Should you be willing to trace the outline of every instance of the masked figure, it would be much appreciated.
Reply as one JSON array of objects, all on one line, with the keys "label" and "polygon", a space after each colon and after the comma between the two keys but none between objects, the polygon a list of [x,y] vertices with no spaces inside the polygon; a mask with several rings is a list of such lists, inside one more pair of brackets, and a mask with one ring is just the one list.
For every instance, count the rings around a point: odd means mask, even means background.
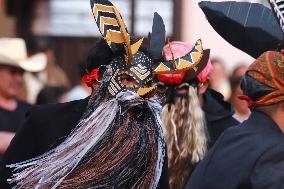
[{"label": "masked figure", "polygon": [[[220,104],[224,104],[223,99],[214,97],[217,92],[207,89],[208,85],[208,76],[212,68],[211,62],[209,60],[209,49],[203,50],[201,40],[198,40],[194,46],[180,41],[174,41],[167,44],[163,49],[164,61],[158,65],[154,71],[159,82],[158,85],[159,89],[165,93],[165,103],[161,115],[162,120],[165,126],[165,134],[168,150],[168,156],[170,188],[177,189],[184,188],[185,184],[197,163],[205,156],[208,146],[212,145],[222,132],[226,128],[238,123],[238,122],[232,118],[231,106],[229,112]],[[214,122],[209,119],[213,118],[220,109],[223,114],[216,119],[214,118]],[[211,106],[215,103],[215,107]]]},{"label": "masked figure", "polygon": [[39,156],[20,163],[11,164],[7,167],[14,169],[14,173],[9,182],[15,183],[17,188],[142,188],[157,188],[161,178],[165,155],[165,145],[160,118],[160,106],[158,97],[154,96],[157,87],[152,87],[152,75],[153,53],[141,47],[143,39],[132,39],[129,35],[117,8],[108,1],[96,0],[91,0],[91,6],[94,17],[103,37],[110,49],[113,57],[107,65],[101,66],[90,72],[88,84],[92,84],[90,80],[95,79],[101,83],[98,93],[92,93],[85,111],[76,126],[60,144]]}]

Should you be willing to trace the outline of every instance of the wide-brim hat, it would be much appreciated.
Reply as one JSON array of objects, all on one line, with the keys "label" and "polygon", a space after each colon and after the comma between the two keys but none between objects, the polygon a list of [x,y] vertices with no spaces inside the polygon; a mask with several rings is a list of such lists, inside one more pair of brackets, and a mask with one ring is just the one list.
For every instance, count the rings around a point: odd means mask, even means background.
[{"label": "wide-brim hat", "polygon": [[20,38],[0,38],[0,65],[4,65],[16,67],[25,70],[23,71],[34,72],[38,72],[43,70],[46,66],[47,62],[47,58],[45,54],[43,53],[38,53],[30,57],[27,56],[27,51],[26,44],[24,40]]}]

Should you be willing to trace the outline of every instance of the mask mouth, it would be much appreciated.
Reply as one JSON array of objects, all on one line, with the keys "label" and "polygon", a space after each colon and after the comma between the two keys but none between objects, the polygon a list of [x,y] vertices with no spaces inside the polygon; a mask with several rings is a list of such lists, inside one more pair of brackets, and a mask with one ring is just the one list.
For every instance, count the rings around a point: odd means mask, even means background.
[{"label": "mask mouth", "polygon": [[132,77],[134,76],[125,73],[121,73],[123,74],[119,75],[119,83],[123,88],[130,89],[138,89],[139,87],[139,83]]}]

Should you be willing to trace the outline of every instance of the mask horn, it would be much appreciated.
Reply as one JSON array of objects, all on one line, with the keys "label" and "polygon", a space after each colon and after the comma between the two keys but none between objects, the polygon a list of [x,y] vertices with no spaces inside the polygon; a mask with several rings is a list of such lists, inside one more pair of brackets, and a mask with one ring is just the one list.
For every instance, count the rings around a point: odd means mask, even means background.
[{"label": "mask horn", "polygon": [[154,14],[152,29],[152,34],[150,42],[150,46],[149,50],[150,54],[154,60],[160,60],[162,56],[162,51],[165,44],[165,26],[162,18],[156,11]]},{"label": "mask horn", "polygon": [[107,0],[90,0],[91,7],[94,18],[101,34],[106,41],[113,52],[121,51],[124,47],[126,55],[126,62],[131,65],[131,61],[132,55],[136,53],[135,50],[140,47],[141,44],[143,40],[139,40],[139,41],[132,45],[130,43],[130,36],[128,32],[125,24],[118,9],[109,1]]}]

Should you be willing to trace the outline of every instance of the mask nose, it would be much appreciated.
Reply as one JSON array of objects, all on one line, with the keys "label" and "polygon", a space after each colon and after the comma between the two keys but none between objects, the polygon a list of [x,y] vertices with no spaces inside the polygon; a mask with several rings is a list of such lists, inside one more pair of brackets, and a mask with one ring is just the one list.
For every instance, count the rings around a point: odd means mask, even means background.
[{"label": "mask nose", "polygon": [[157,91],[157,87],[156,86],[152,87],[144,87],[146,88],[140,87],[137,92],[140,97],[149,97],[155,95]]}]

